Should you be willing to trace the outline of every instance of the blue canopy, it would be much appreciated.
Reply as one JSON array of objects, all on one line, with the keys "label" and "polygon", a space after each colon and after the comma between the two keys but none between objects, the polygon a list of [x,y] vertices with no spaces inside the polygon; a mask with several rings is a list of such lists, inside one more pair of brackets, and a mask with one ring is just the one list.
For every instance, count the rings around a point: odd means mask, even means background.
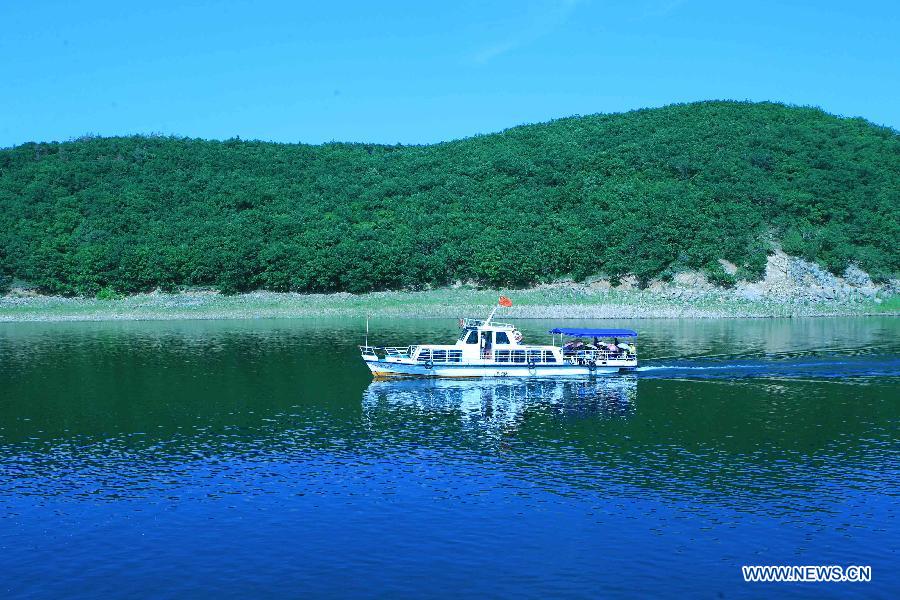
[{"label": "blue canopy", "polygon": [[627,329],[608,329],[586,328],[556,328],[549,331],[553,334],[560,334],[579,337],[615,337],[620,338],[637,337],[637,332]]}]

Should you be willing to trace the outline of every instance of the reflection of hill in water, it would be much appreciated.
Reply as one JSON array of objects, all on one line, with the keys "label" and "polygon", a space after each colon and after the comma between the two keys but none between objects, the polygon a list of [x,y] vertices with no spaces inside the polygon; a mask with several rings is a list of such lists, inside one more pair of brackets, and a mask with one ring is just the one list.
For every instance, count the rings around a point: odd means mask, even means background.
[{"label": "reflection of hill in water", "polygon": [[379,411],[410,411],[420,413],[438,413],[454,415],[469,425],[490,428],[512,428],[524,418],[527,411],[581,413],[595,417],[624,417],[634,412],[637,395],[637,379],[633,376],[622,376],[585,381],[535,380],[409,380],[372,382],[363,394],[363,410],[369,418]]},{"label": "reflection of hill in water", "polygon": [[[347,326],[301,322],[72,324],[5,328],[0,334],[0,493],[96,498],[165,494],[183,488],[223,494],[269,492],[276,480],[307,494],[319,493],[338,482],[379,472],[427,473],[442,481],[463,473],[523,489],[538,487],[560,493],[667,495],[736,504],[749,509],[774,510],[787,498],[812,510],[852,485],[874,495],[896,487],[896,378],[859,376],[858,363],[877,367],[881,358],[857,351],[863,346],[887,349],[896,357],[896,322],[876,319],[870,321],[647,323],[643,344],[648,367],[666,367],[629,376],[587,381],[373,381],[357,355],[358,333]],[[419,321],[391,329],[384,342],[401,343],[444,335],[446,326]],[[803,354],[797,360],[746,358],[782,331],[797,331],[796,345],[774,348]],[[709,356],[725,352],[725,363],[650,359],[654,356]],[[747,378],[735,355],[779,378]],[[839,372],[841,377],[809,378],[803,361]],[[813,351],[841,349],[841,358],[807,356]],[[524,324],[536,335],[548,328],[537,321]]]},{"label": "reflection of hill in water", "polygon": [[[320,493],[333,482],[386,471],[408,477],[425,472],[437,482],[467,473],[476,479],[525,490],[533,487],[559,494],[595,494],[598,498],[647,494],[703,502],[709,501],[775,514],[790,503],[793,511],[819,511],[849,481],[873,495],[890,489],[897,453],[893,432],[897,411],[889,386],[873,385],[862,393],[858,385],[823,388],[807,382],[717,382],[649,380],[629,376],[589,381],[422,381],[376,382],[356,388],[353,401],[330,404],[320,396],[301,404],[296,391],[279,402],[257,402],[249,411],[226,413],[213,402],[196,402],[175,431],[157,426],[102,435],[94,431],[63,437],[11,440],[0,434],[0,497],[8,494],[110,499],[171,493],[201,481],[212,494],[259,494],[280,486],[306,494]],[[162,422],[158,405],[148,405],[136,423]]]}]

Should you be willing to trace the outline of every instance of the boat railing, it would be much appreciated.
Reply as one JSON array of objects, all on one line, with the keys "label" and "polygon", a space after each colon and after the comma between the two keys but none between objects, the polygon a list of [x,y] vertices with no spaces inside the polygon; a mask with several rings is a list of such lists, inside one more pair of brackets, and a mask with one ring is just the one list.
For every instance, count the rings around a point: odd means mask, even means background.
[{"label": "boat railing", "polygon": [[409,358],[412,353],[412,346],[408,346],[406,347],[384,347],[385,354],[389,357],[400,358]]},{"label": "boat railing", "polygon": [[[483,326],[486,320],[480,319],[465,318],[460,320],[463,328],[477,328]],[[514,328],[514,325],[508,323],[504,323],[498,322],[491,320],[489,325],[504,328]]]},{"label": "boat railing", "polygon": [[597,361],[622,360],[632,360],[636,359],[636,354],[625,350],[615,351],[590,349],[586,350],[574,350],[564,351],[563,356],[564,360],[571,362]]},{"label": "boat railing", "polygon": [[413,347],[409,346],[405,347],[381,347],[365,345],[360,345],[359,348],[363,355],[370,355],[377,356],[377,351],[382,351],[387,357],[400,358],[409,358]]}]

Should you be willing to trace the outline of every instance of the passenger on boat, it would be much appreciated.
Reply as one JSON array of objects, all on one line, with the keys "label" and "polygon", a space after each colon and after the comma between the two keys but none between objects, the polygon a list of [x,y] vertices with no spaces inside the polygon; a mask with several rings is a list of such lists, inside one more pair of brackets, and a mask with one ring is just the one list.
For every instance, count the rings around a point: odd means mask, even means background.
[{"label": "passenger on boat", "polygon": [[580,338],[578,339],[572,340],[564,344],[563,348],[564,352],[571,352],[580,349],[584,348],[585,346],[584,342]]}]

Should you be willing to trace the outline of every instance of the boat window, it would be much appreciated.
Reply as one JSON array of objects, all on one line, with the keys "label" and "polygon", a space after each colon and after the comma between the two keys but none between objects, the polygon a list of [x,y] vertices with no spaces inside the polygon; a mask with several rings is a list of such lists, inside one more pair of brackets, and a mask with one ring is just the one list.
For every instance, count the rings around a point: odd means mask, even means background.
[{"label": "boat window", "polygon": [[512,361],[516,363],[526,363],[526,354],[524,350],[514,350],[516,351],[511,351]]},{"label": "boat window", "polygon": [[500,332],[496,332],[495,336],[495,340],[497,344],[510,344],[509,339],[507,333],[502,331]]},{"label": "boat window", "polygon": [[445,363],[462,362],[462,350],[432,349],[422,349],[417,356],[417,362],[422,363],[426,363],[430,361],[436,363]]},{"label": "boat window", "polygon": [[544,362],[552,363],[556,363],[557,361],[556,355],[555,355],[553,351],[547,350],[548,351],[544,351]]},{"label": "boat window", "polygon": [[478,334],[476,330],[472,329],[473,330],[469,330],[469,333],[467,338],[466,341],[467,344],[477,344],[478,342]]},{"label": "boat window", "polygon": [[542,362],[542,350],[529,350],[528,353],[528,362]]}]

